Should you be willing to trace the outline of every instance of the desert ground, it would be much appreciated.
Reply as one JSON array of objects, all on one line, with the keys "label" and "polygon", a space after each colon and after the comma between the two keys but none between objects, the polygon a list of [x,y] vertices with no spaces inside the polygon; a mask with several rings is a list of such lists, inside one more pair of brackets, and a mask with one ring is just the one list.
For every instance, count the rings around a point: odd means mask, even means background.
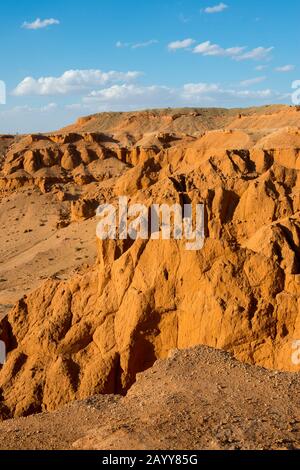
[{"label": "desert ground", "polygon": [[[244,109],[202,109],[196,108],[153,110],[125,113],[103,113],[81,118],[75,124],[46,134],[0,135],[0,340],[6,344],[7,358],[0,370],[0,449],[300,449],[299,385],[300,357],[293,348],[300,337],[300,107],[278,105]],[[183,240],[99,240],[96,236],[96,208],[103,203],[116,204],[120,196],[126,196],[131,203],[205,204],[205,240],[203,250],[187,251]]]},{"label": "desert ground", "polygon": [[271,450],[286,450],[299,449],[300,435],[299,394],[299,374],[282,373],[240,363],[232,358],[229,354],[206,347],[197,347],[189,350],[173,350],[168,359],[159,361],[147,371],[138,375],[137,380],[125,397],[114,395],[98,395],[68,404],[58,411],[5,421],[0,427],[0,448],[15,450],[22,448],[32,450],[43,450],[46,442],[49,450],[149,450],[179,450],[183,449],[192,450],[204,449],[215,450]]}]

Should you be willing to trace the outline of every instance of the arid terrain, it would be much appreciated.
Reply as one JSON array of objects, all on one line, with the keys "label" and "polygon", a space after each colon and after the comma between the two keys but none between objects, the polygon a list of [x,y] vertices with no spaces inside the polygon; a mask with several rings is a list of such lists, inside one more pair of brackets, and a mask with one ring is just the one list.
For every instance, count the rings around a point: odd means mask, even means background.
[{"label": "arid terrain", "polygon": [[[300,448],[299,385],[300,362],[292,359],[294,342],[300,340],[300,108],[289,106],[268,106],[248,109],[173,109],[120,113],[103,113],[79,119],[74,125],[46,134],[0,136],[0,338],[7,346],[7,359],[0,371],[0,448],[67,448],[102,449],[106,448],[209,449]],[[100,240],[96,238],[96,207],[102,203],[116,203],[119,196],[127,196],[130,203],[205,204],[205,242],[202,251],[186,251],[184,240]]]},{"label": "arid terrain", "polygon": [[6,421],[0,425],[0,449],[28,449],[35,450],[47,448],[54,450],[60,449],[113,450],[146,450],[150,449],[187,450],[209,449],[214,450],[262,449],[291,450],[300,448],[300,379],[299,374],[281,373],[239,363],[228,354],[205,347],[197,347],[191,350],[171,351],[169,359],[159,361],[145,373],[138,374],[136,382],[125,397],[113,395],[98,395],[82,401],[74,402],[53,413],[48,413]]}]

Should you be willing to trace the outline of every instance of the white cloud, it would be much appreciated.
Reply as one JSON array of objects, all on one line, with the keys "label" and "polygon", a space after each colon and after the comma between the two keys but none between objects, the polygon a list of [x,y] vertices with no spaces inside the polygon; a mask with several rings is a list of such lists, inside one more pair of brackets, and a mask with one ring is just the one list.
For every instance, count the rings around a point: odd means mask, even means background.
[{"label": "white cloud", "polygon": [[193,51],[194,53],[199,54],[206,56],[218,56],[231,57],[233,58],[239,56],[245,49],[245,47],[233,47],[225,49],[220,46],[216,44],[212,44],[210,41],[206,41],[196,46]]},{"label": "white cloud", "polygon": [[37,95],[63,95],[88,90],[98,86],[103,86],[110,83],[123,82],[127,82],[135,79],[141,75],[141,73],[136,71],[122,72],[111,71],[107,72],[103,72],[99,70],[92,70],[69,70],[59,77],[43,77],[36,79],[32,77],[27,77],[21,82],[17,86],[13,92],[14,96]]},{"label": "white cloud", "polygon": [[198,83],[196,84],[188,84],[184,85],[183,90],[181,96],[188,99],[193,100],[198,104],[198,102],[212,101],[216,103],[225,103],[236,99],[239,101],[245,99],[267,99],[272,98],[275,94],[269,89],[255,91],[247,90],[237,90],[233,88],[224,88],[217,84]]},{"label": "white cloud", "polygon": [[208,14],[213,14],[222,12],[230,7],[227,6],[229,5],[223,4],[225,3],[220,3],[220,4],[210,7],[206,7],[203,11]]},{"label": "white cloud", "polygon": [[158,40],[153,39],[145,42],[137,43],[132,45],[132,49],[135,49],[148,47],[155,44],[158,44]]},{"label": "white cloud", "polygon": [[262,47],[258,47],[246,52],[238,57],[237,60],[261,60],[268,59],[269,57],[270,52],[275,48],[273,47],[266,48]]},{"label": "white cloud", "polygon": [[134,43],[128,43],[119,41],[116,43],[116,47],[119,48],[129,48],[134,49],[145,48],[155,44],[158,44],[159,42],[159,41],[155,39],[152,39],[144,42]]},{"label": "white cloud", "polygon": [[[10,133],[14,134],[19,133],[29,133],[46,132],[66,126],[75,120],[79,115],[84,114],[82,110],[79,112],[66,110],[62,104],[52,103],[36,105],[27,104],[19,106],[6,107],[5,109],[0,108],[0,125],[2,133]],[[87,110],[86,115],[90,112]]]},{"label": "white cloud", "polygon": [[[81,103],[71,103],[73,104],[69,104],[65,105],[65,109],[70,110],[82,110],[84,107],[85,106]],[[89,107],[87,106],[86,106],[87,108]]]},{"label": "white cloud", "polygon": [[205,106],[238,106],[260,104],[266,104],[280,99],[282,95],[270,89],[254,90],[245,89],[241,91],[239,83],[236,87],[227,88],[223,87],[216,83],[210,83],[200,82],[198,83],[188,83],[179,88],[162,86],[146,86],[131,84],[116,85],[99,90],[95,90],[83,99],[82,105],[85,110],[87,106],[95,112],[103,110],[122,110],[160,107]]},{"label": "white cloud", "polygon": [[12,115],[22,113],[45,113],[49,112],[54,111],[58,108],[58,104],[52,102],[42,106],[33,107],[29,105],[16,106],[8,110],[7,113]]},{"label": "white cloud", "polygon": [[186,49],[193,45],[196,41],[190,38],[186,38],[188,39],[174,41],[168,44],[168,49],[171,51],[175,51],[179,49]]},{"label": "white cloud", "polygon": [[47,112],[56,110],[58,107],[57,103],[52,103],[54,102],[50,103],[40,108],[41,112]]},{"label": "white cloud", "polygon": [[257,77],[252,79],[248,79],[243,81],[241,81],[239,85],[242,87],[246,87],[261,83],[266,80],[267,77],[265,76],[260,76],[262,77]]},{"label": "white cloud", "polygon": [[32,30],[36,30],[45,28],[48,26],[55,25],[59,25],[60,23],[60,21],[56,19],[53,18],[41,20],[42,19],[38,18],[36,20],[30,23],[26,22],[23,23],[22,28]]},{"label": "white cloud", "polygon": [[255,67],[255,70],[258,71],[262,71],[266,69],[267,67],[267,65],[259,65]]},{"label": "white cloud", "polygon": [[2,104],[6,104],[6,85],[4,81],[0,80],[0,102],[1,106]]},{"label": "white cloud", "polygon": [[140,109],[170,107],[235,107],[250,106],[274,103],[290,102],[291,97],[270,89],[253,90],[249,89],[241,89],[239,84],[229,87],[223,86],[217,83],[195,82],[197,83],[186,83],[180,87],[162,86],[157,85],[147,86],[130,83],[117,84],[100,88],[96,87],[93,91],[89,91],[85,97],[72,104],[66,104],[62,102],[58,105],[54,103],[33,107],[28,105],[11,108],[0,109],[0,125],[3,133],[16,132],[44,132],[65,126],[76,119],[81,115],[86,115],[106,111],[122,111]]},{"label": "white cloud", "polygon": [[211,94],[218,93],[220,89],[219,85],[215,84],[211,84],[205,83],[199,82],[201,83],[194,83],[184,84],[182,92],[182,96],[189,98],[193,96],[200,96]]},{"label": "white cloud", "polygon": [[83,100],[86,104],[90,103],[107,104],[111,106],[119,106],[126,105],[135,107],[144,106],[142,107],[153,106],[162,106],[171,99],[176,99],[176,93],[175,89],[163,86],[141,86],[130,84],[124,84],[120,85],[114,85],[108,88],[97,90],[92,92]]},{"label": "white cloud", "polygon": [[287,65],[275,68],[275,71],[278,72],[283,73],[287,73],[295,70],[295,65],[294,65],[288,64],[290,65]]},{"label": "white cloud", "polygon": [[262,47],[258,47],[249,51],[246,51],[247,48],[244,45],[243,47],[237,46],[228,48],[224,48],[217,44],[214,44],[210,41],[206,41],[194,47],[193,52],[196,54],[200,54],[204,56],[210,56],[229,57],[233,59],[238,61],[247,60],[259,60],[268,59],[270,52],[274,49],[273,47],[267,48]]},{"label": "white cloud", "polygon": [[261,90],[255,91],[250,90],[238,91],[232,90],[228,93],[233,97],[244,99],[264,100],[268,100],[269,103],[270,101],[276,99],[280,99],[281,95],[279,93],[275,92],[270,89],[265,89]]},{"label": "white cloud", "polygon": [[117,41],[116,46],[118,48],[123,48],[130,47],[130,43],[124,43],[120,41]]}]

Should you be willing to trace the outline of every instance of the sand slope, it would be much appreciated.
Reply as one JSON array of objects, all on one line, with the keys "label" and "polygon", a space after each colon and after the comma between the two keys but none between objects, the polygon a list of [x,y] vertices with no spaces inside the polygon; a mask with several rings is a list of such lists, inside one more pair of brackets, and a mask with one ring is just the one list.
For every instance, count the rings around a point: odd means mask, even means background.
[{"label": "sand slope", "polygon": [[103,449],[110,450],[153,449],[164,450],[189,449],[193,450],[246,449],[300,449],[300,418],[299,411],[300,399],[299,392],[300,388],[299,375],[273,372],[251,366],[244,365],[234,360],[227,354],[204,347],[199,347],[191,350],[174,351],[169,359],[157,362],[148,372],[139,375],[136,383],[125,398],[117,396],[96,396],[80,402],[76,402],[54,413],[9,421],[0,425],[0,449]]}]

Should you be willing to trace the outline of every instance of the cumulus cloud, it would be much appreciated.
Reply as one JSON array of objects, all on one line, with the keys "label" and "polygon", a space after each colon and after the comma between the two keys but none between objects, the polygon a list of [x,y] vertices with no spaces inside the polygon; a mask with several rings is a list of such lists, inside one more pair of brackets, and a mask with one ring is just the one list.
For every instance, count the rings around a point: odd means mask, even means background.
[{"label": "cumulus cloud", "polygon": [[39,18],[36,19],[36,20],[30,23],[29,22],[25,22],[22,24],[22,28],[30,30],[36,30],[45,28],[52,25],[59,25],[60,23],[60,21],[56,19],[52,18],[42,20]]},{"label": "cumulus cloud", "polygon": [[176,98],[176,90],[165,86],[142,86],[131,84],[123,84],[121,85],[114,85],[108,88],[93,91],[84,99],[84,103],[98,103],[121,106],[119,105],[140,106],[163,106],[168,100]]},{"label": "cumulus cloud", "polygon": [[148,86],[136,83],[125,83],[97,86],[93,89],[84,92],[84,97],[69,103],[59,102],[59,104],[52,102],[38,106],[32,107],[28,105],[17,107],[0,112],[0,123],[2,132],[38,132],[46,131],[52,128],[63,127],[81,115],[86,115],[98,112],[109,111],[122,111],[140,109],[164,107],[234,107],[249,106],[279,102],[290,100],[290,96],[285,96],[271,89],[259,89],[241,88],[239,83],[230,87],[214,83],[199,82],[187,83],[178,87],[154,85]]},{"label": "cumulus cloud", "polygon": [[220,90],[220,86],[216,84],[211,84],[205,83],[199,82],[201,83],[193,83],[185,84],[183,87],[181,92],[182,96],[188,98],[196,96],[205,96],[212,95],[219,92]]},{"label": "cumulus cloud", "polygon": [[257,103],[267,103],[281,98],[280,94],[275,92],[270,89],[254,90],[247,89],[243,90],[239,89],[240,85],[230,88],[223,87],[216,83],[211,83],[200,82],[196,83],[188,83],[179,88],[162,86],[145,86],[132,84],[114,85],[110,87],[99,90],[95,90],[90,93],[83,100],[82,106],[102,110],[122,110],[138,108],[160,107],[201,106],[236,106]]},{"label": "cumulus cloud", "polygon": [[278,72],[283,73],[287,73],[295,70],[295,65],[293,65],[289,64],[289,65],[282,66],[275,68],[275,71]]},{"label": "cumulus cloud", "polygon": [[233,100],[239,100],[235,102],[237,102],[241,99],[268,99],[274,96],[274,92],[269,89],[255,91],[247,90],[238,90],[234,88],[224,88],[217,84],[198,83],[196,84],[188,84],[184,85],[181,96],[192,101],[195,101],[197,105],[199,101],[204,103],[210,101],[217,103],[228,103],[229,101],[234,102]]},{"label": "cumulus cloud", "polygon": [[179,49],[186,49],[192,46],[196,41],[190,38],[186,38],[188,39],[174,41],[168,44],[168,49],[171,51],[175,51]]},{"label": "cumulus cloud", "polygon": [[269,58],[269,54],[274,48],[272,47],[268,48],[260,47],[247,51],[247,47],[243,46],[244,47],[238,46],[228,48],[224,48],[217,44],[214,44],[210,41],[206,41],[199,44],[193,49],[193,53],[198,54],[205,56],[210,56],[229,57],[233,59],[238,61],[247,60],[261,60]]},{"label": "cumulus cloud", "polygon": [[70,70],[58,77],[41,77],[37,79],[31,77],[27,77],[19,83],[13,92],[14,96],[37,95],[64,95],[88,90],[98,86],[102,86],[111,83],[132,81],[141,75],[141,73],[136,71],[122,72],[113,71],[105,72],[98,70],[90,69],[92,70]]},{"label": "cumulus cloud", "polygon": [[196,46],[193,51],[194,53],[199,54],[206,56],[217,56],[230,57],[234,58],[239,56],[245,49],[245,47],[240,47],[238,46],[225,49],[220,46],[216,44],[211,43],[210,41],[206,41]]},{"label": "cumulus cloud", "polygon": [[227,5],[223,3],[219,3],[218,5],[213,6],[204,8],[204,10],[203,11],[208,14],[211,14],[220,13],[229,8],[228,5]]}]

